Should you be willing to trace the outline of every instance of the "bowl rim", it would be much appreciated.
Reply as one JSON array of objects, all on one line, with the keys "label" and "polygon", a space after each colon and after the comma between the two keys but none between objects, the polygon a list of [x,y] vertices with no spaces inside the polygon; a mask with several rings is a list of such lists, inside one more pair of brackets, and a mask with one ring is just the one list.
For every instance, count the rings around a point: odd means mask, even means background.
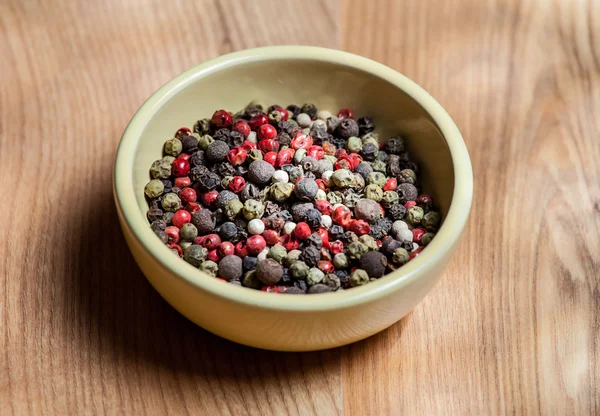
[{"label": "bowl rim", "polygon": [[[134,115],[125,130],[117,149],[113,174],[113,192],[118,211],[122,214],[122,225],[127,227],[135,240],[158,262],[174,275],[190,284],[223,300],[258,308],[291,311],[320,311],[347,308],[379,298],[396,291],[429,272],[450,253],[462,233],[468,217],[472,201],[473,185],[472,167],[465,143],[457,127],[449,115],[438,102],[421,87],[407,77],[384,65],[364,57],[343,51],[311,46],[270,46],[244,50],[222,55],[191,68],[166,83],[150,96]],[[162,106],[193,82],[224,69],[246,64],[276,60],[307,60],[344,66],[365,72],[384,80],[405,92],[423,108],[436,123],[450,151],[454,173],[454,189],[448,213],[436,236],[422,253],[413,260],[395,271],[369,284],[343,291],[307,296],[283,296],[225,283],[207,275],[173,255],[153,234],[145,216],[140,212],[133,184],[133,174],[135,154],[140,138],[149,122]]]}]

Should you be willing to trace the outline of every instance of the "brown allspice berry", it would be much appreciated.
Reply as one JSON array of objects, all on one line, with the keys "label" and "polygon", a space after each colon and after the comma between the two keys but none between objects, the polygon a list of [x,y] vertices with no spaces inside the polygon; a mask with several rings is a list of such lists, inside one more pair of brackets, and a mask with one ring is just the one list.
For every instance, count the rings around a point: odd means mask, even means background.
[{"label": "brown allspice berry", "polygon": [[256,269],[258,279],[266,285],[274,285],[278,283],[281,279],[283,274],[283,269],[281,265],[273,259],[269,258],[258,262]]}]

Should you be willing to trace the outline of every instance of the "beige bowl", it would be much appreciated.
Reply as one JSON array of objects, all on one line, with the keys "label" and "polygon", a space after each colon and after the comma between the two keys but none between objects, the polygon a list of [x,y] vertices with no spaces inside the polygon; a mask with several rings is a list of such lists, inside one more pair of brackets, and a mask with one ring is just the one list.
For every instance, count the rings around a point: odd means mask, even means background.
[{"label": "beige bowl", "polygon": [[[365,58],[339,51],[305,46],[284,46],[251,49],[222,56],[195,67],[170,81],[150,97],[135,115],[126,129],[117,152],[114,176],[114,193],[122,229],[135,259],[150,282],[169,303],[189,319],[211,332],[235,342],[266,349],[290,351],[304,351],[330,348],[358,341],[385,329],[406,315],[432,288],[453,253],[468,217],[472,198],[472,171],[468,153],[460,133],[448,114],[428,93],[404,76],[385,66]],[[143,190],[149,178],[148,170],[152,162],[162,156],[162,144],[181,126],[192,126],[197,119],[211,116],[216,109],[224,108],[232,111],[241,109],[253,99],[265,104],[315,103],[318,108],[336,110],[347,107],[359,115],[372,115],[382,138],[399,133],[407,137],[409,150],[422,167],[423,187],[440,207],[444,221],[437,235],[420,256],[398,270],[370,284],[341,292],[306,296],[280,295],[229,285],[204,274],[175,256],[153,234],[146,219],[147,206]]]}]

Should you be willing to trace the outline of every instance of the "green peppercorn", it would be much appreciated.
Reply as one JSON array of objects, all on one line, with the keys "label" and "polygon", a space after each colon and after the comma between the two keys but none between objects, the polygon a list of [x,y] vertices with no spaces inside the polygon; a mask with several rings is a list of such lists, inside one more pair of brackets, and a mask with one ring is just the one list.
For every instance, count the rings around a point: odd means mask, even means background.
[{"label": "green peppercorn", "polygon": [[379,250],[379,248],[375,239],[371,236],[367,234],[366,234],[359,237],[359,241],[367,247],[369,251],[375,251]]},{"label": "green peppercorn", "polygon": [[380,140],[380,137],[378,133],[374,132],[370,132],[362,136],[363,144],[365,143],[363,142],[378,144]]},{"label": "green peppercorn", "polygon": [[425,214],[424,214],[423,218],[421,222],[424,227],[429,231],[436,231],[438,227],[440,221],[440,217],[438,213],[434,211],[430,211]]},{"label": "green peppercorn", "polygon": [[373,171],[375,172],[370,173],[367,178],[367,182],[369,185],[374,184],[379,186],[382,188],[384,187],[387,181],[387,179],[386,175],[380,172],[379,172]]},{"label": "green peppercorn", "polygon": [[156,198],[162,194],[164,190],[164,185],[162,181],[158,179],[152,179],[145,187],[144,191],[147,197],[153,199],[151,198]]},{"label": "green peppercorn", "polygon": [[300,164],[306,155],[307,151],[304,149],[298,149],[294,154],[294,158],[293,156],[294,161],[296,164]]},{"label": "green peppercorn", "polygon": [[258,149],[251,149],[247,154],[248,160],[249,158],[249,163],[250,163],[256,160],[263,160],[263,156],[261,151]]},{"label": "green peppercorn", "polygon": [[360,259],[361,256],[368,252],[368,247],[362,243],[358,241],[354,241],[349,244],[347,250],[348,255],[351,259],[356,260]]},{"label": "green peppercorn", "polygon": [[163,210],[171,212],[175,212],[179,209],[181,208],[181,201],[179,197],[174,193],[169,193],[165,195],[164,196],[161,202],[161,203]]},{"label": "green peppercorn", "polygon": [[366,186],[365,181],[361,174],[355,172],[354,175],[354,183],[352,184],[352,188],[358,191],[360,191]]},{"label": "green peppercorn", "polygon": [[288,199],[292,195],[294,188],[291,183],[277,182],[270,187],[269,191],[269,195],[271,199],[277,202],[282,202]]},{"label": "green peppercorn", "polygon": [[323,272],[319,269],[315,267],[309,269],[306,279],[308,286],[312,286],[321,282],[325,276]]},{"label": "green peppercorn", "polygon": [[425,233],[421,238],[421,241],[423,245],[423,246],[427,246],[431,241],[435,235],[434,233],[428,232],[429,233]]},{"label": "green peppercorn", "polygon": [[342,188],[350,187],[354,181],[354,176],[352,172],[347,169],[337,169],[333,174],[331,178],[335,186]]},{"label": "green peppercorn", "polygon": [[229,184],[230,182],[233,178],[233,176],[224,176],[221,180],[221,185],[224,189],[228,189]]},{"label": "green peppercorn", "polygon": [[356,203],[362,199],[363,199],[359,194],[355,193],[347,193],[347,194],[343,196],[343,204],[351,209],[354,208]]},{"label": "green peppercorn", "polygon": [[331,155],[325,155],[324,158],[334,165],[337,161],[337,158],[335,156]]},{"label": "green peppercorn", "polygon": [[327,194],[321,189],[320,188],[317,192],[317,193],[314,198],[316,200],[327,200]]},{"label": "green peppercorn", "polygon": [[349,152],[354,153],[358,153],[362,150],[363,144],[361,139],[357,137],[353,136],[353,137],[348,138],[345,147]]},{"label": "green peppercorn", "polygon": [[172,165],[172,164],[175,159],[175,157],[168,155],[164,155],[162,159],[164,162],[170,166]]},{"label": "green peppercorn", "polygon": [[287,252],[285,248],[281,245],[277,244],[270,248],[269,253],[268,251],[267,258],[275,259],[274,260],[281,264],[286,256]]},{"label": "green peppercorn", "polygon": [[366,284],[370,281],[368,273],[364,270],[360,269],[356,269],[352,273],[349,278],[349,283],[351,287],[354,287],[361,286]]},{"label": "green peppercorn", "polygon": [[216,262],[209,260],[205,260],[207,261],[202,262],[199,268],[202,271],[214,277],[217,277],[218,273],[218,265]]},{"label": "green peppercorn", "polygon": [[193,128],[194,132],[196,132],[200,134],[205,134],[209,132],[210,130],[210,119],[206,118],[199,120],[194,124]]},{"label": "green peppercorn", "polygon": [[338,253],[334,255],[333,260],[333,265],[334,265],[336,269],[345,269],[349,266],[349,262],[347,257],[345,253],[341,252],[343,253]]},{"label": "green peppercorn", "polygon": [[184,251],[193,244],[191,241],[180,241],[179,245],[182,250]]},{"label": "green peppercorn", "polygon": [[229,218],[232,219],[236,217],[243,209],[244,208],[244,204],[240,201],[237,199],[233,199],[235,200],[230,200],[227,204],[224,210],[225,215]]},{"label": "green peppercorn", "polygon": [[409,208],[407,213],[406,220],[408,223],[414,226],[420,224],[424,216],[424,212],[422,208],[418,206],[414,206],[410,208]]},{"label": "green peppercorn", "polygon": [[294,278],[299,280],[303,280],[307,277],[310,267],[303,261],[298,260],[289,266],[289,272]]},{"label": "green peppercorn", "polygon": [[181,140],[177,138],[172,138],[168,140],[167,140],[164,145],[164,152],[168,155],[170,155],[176,157],[181,153],[183,148]]},{"label": "green peppercorn", "polygon": [[387,164],[384,162],[380,160],[373,160],[375,161],[371,162],[371,166],[375,172],[379,172],[385,174],[387,171]]},{"label": "green peppercorn", "polygon": [[383,194],[382,198],[381,203],[384,208],[389,208],[393,205],[397,204],[400,198],[399,197],[398,193],[395,191],[385,191]]},{"label": "green peppercorn", "polygon": [[373,201],[377,202],[381,201],[384,192],[380,186],[375,184],[370,184],[365,187],[364,193],[364,197]]},{"label": "green peppercorn", "polygon": [[186,241],[193,241],[198,235],[198,231],[196,227],[196,226],[191,223],[185,223],[180,229],[180,236],[181,240]]},{"label": "green peppercorn", "polygon": [[276,124],[282,120],[282,116],[280,112],[280,111],[275,110],[268,114],[268,116],[269,122],[272,124]]},{"label": "green peppercorn", "polygon": [[417,183],[417,178],[416,174],[413,170],[409,169],[405,169],[400,172],[400,174],[397,179],[399,184],[400,183],[408,183],[413,184],[413,185]]},{"label": "green peppercorn", "polygon": [[205,261],[208,254],[208,250],[204,247],[196,244],[193,244],[187,248],[184,252],[183,258],[187,262],[193,266],[198,267]]},{"label": "green peppercorn", "polygon": [[302,251],[298,250],[291,250],[291,251],[287,253],[283,260],[283,264],[288,268],[293,264],[298,261],[299,261],[300,256],[302,255]]},{"label": "green peppercorn", "polygon": [[261,218],[264,212],[264,206],[262,202],[255,200],[250,199],[245,202],[242,211],[243,215],[247,220],[251,220],[257,218]]},{"label": "green peppercorn", "polygon": [[343,203],[343,195],[338,191],[327,192],[327,199],[329,203],[333,206],[334,205]]},{"label": "green peppercorn", "polygon": [[254,289],[259,289],[262,285],[261,281],[258,278],[255,270],[252,270],[245,273],[242,280],[242,286]]},{"label": "green peppercorn", "polygon": [[198,141],[198,144],[199,148],[205,151],[207,150],[210,144],[214,142],[214,141],[213,137],[207,134],[203,134]]},{"label": "green peppercorn", "polygon": [[151,165],[150,169],[150,173],[153,179],[168,179],[171,174],[171,162],[163,158],[158,160],[157,160]]},{"label": "green peppercorn", "polygon": [[406,264],[409,260],[409,254],[407,250],[403,248],[398,248],[393,252],[392,259],[393,263],[400,265]]},{"label": "green peppercorn", "polygon": [[340,278],[336,275],[332,273],[325,275],[325,277],[322,283],[326,285],[333,291],[337,291],[341,287],[341,283]]}]

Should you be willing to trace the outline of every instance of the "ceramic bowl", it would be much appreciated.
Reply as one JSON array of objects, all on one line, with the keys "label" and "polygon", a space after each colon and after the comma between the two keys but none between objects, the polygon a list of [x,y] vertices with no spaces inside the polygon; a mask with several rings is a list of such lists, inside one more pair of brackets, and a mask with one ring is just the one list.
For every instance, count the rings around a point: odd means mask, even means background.
[{"label": "ceramic bowl", "polygon": [[[438,280],[456,247],[468,217],[472,198],[472,171],[468,152],[459,131],[446,111],[421,87],[392,69],[368,59],[345,52],[305,46],[282,46],[246,50],[222,56],[197,66],[169,81],[146,101],[132,119],[124,133],[117,151],[114,174],[114,194],[121,226],[134,258],[149,281],[164,298],[183,315],[210,332],[236,342],[265,349],[289,351],[303,351],[325,349],[358,341],[385,329],[402,318],[424,298]],[[318,108],[333,111],[350,107],[356,115],[372,115],[382,138],[398,133],[406,137],[410,154],[420,163],[423,191],[432,195],[442,214],[443,224],[436,236],[417,258],[390,274],[367,285],[339,292],[314,295],[289,295],[268,293],[228,284],[206,275],[172,254],[152,232],[146,218],[147,205],[143,193],[151,163],[162,156],[162,145],[181,126],[192,126],[198,118],[210,117],[216,109],[240,110],[253,99],[265,104],[315,103]]]}]

